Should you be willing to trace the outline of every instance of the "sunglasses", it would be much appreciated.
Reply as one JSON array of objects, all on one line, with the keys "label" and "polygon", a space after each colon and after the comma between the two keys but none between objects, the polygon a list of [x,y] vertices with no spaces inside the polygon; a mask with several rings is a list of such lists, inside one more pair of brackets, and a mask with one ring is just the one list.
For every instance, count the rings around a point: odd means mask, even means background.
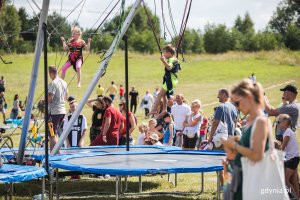
[{"label": "sunglasses", "polygon": [[240,104],[240,101],[243,99],[241,99],[237,101],[233,101],[233,104],[238,108]]}]

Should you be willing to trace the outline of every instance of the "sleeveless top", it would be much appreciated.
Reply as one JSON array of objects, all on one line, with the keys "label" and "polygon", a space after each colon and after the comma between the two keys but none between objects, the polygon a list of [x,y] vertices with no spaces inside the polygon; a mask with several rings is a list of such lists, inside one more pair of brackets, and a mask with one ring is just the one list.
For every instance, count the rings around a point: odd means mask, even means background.
[{"label": "sleeveless top", "polygon": [[83,59],[82,52],[83,47],[86,45],[84,41],[82,40],[81,42],[77,42],[73,41],[68,43],[69,50],[70,52],[69,56],[69,60],[72,64],[76,62],[79,59]]}]

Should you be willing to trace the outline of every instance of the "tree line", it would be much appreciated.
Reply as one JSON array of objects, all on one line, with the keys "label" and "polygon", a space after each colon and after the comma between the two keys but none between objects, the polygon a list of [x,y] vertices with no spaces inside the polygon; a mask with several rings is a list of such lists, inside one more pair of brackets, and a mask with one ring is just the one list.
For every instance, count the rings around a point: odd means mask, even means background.
[{"label": "tree line", "polygon": [[[275,50],[283,48],[287,48],[293,50],[300,50],[300,1],[296,0],[284,0],[278,4],[271,19],[264,30],[256,32],[254,28],[254,24],[248,12],[243,16],[237,16],[232,27],[228,27],[223,24],[214,24],[208,23],[203,30],[197,29],[187,29],[184,36],[181,50],[185,53],[224,53],[228,51],[247,51],[251,52],[263,50]],[[0,53],[6,53],[11,51],[18,53],[28,53],[34,51],[39,19],[39,14],[31,16],[26,12],[25,8],[18,9],[13,5],[4,3],[0,12]],[[151,23],[153,24],[154,30],[150,29],[150,22],[145,13],[144,8],[140,7],[137,11],[135,16],[127,32],[129,39],[129,50],[145,53],[151,53],[158,52],[158,48],[152,31],[154,31],[158,36],[165,35],[160,27],[161,21],[149,8],[147,8]],[[95,53],[100,53],[108,49],[113,39],[116,35],[120,27],[123,17],[117,14],[115,17],[108,21],[99,29],[87,29],[83,30],[83,39],[87,40],[88,37],[92,37],[91,51]],[[48,16],[48,41],[49,51],[62,51],[62,47],[60,37],[70,38],[71,33],[71,27],[75,24],[81,26],[77,22],[69,23],[65,17],[54,12]],[[166,41],[163,37],[159,38],[160,45],[172,42],[174,45],[178,39],[178,35],[170,41]],[[125,16],[129,13],[130,7],[125,10]],[[120,49],[124,48],[121,42]]]}]

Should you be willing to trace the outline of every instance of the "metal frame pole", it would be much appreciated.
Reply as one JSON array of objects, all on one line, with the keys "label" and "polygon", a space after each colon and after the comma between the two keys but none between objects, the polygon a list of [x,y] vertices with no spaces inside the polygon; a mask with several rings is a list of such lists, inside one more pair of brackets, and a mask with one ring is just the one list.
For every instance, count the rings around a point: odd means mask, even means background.
[{"label": "metal frame pole", "polygon": [[127,151],[131,150],[129,148],[129,103],[128,92],[129,94],[128,81],[129,78],[128,73],[128,36],[126,35],[124,35],[123,38],[122,38],[125,44],[125,88],[126,92],[125,93],[125,97],[126,103],[125,101],[126,107],[126,151]]},{"label": "metal frame pole", "polygon": [[[48,115],[48,75],[47,71],[48,73],[47,67],[48,69],[48,62],[47,55],[48,51],[47,47],[47,43],[45,43],[44,46],[44,89],[45,93],[44,94],[45,108],[45,112],[44,116],[45,120],[44,124],[45,126],[45,167],[48,174],[49,174],[49,162],[48,141],[49,133],[48,120],[49,122]],[[45,23],[43,23],[43,29],[44,37],[44,41],[47,41],[47,24]]]},{"label": "metal frame pole", "polygon": [[33,109],[33,103],[34,95],[38,73],[39,66],[43,43],[47,44],[46,43],[43,37],[42,30],[42,26],[46,21],[48,13],[49,5],[50,0],[43,0],[42,10],[41,12],[39,24],[38,32],[35,49],[35,55],[32,70],[30,87],[29,87],[27,104],[23,123],[22,132],[20,139],[19,149],[18,153],[17,162],[18,164],[22,164],[23,159],[24,155],[27,137],[30,122],[32,107]]},{"label": "metal frame pole", "polygon": [[105,55],[105,59],[101,62],[100,66],[96,72],[95,75],[91,81],[84,94],[77,108],[70,119],[68,125],[61,135],[58,142],[56,144],[51,152],[51,155],[56,155],[63,144],[75,121],[79,115],[83,108],[89,97],[93,91],[94,88],[97,84],[99,80],[104,73],[106,68],[108,65],[113,53],[115,48],[120,42],[123,36],[126,32],[130,24],[131,23],[135,13],[140,4],[141,4],[142,0],[136,0],[131,9],[123,24],[123,25],[119,34],[114,40],[112,44],[109,49]]}]

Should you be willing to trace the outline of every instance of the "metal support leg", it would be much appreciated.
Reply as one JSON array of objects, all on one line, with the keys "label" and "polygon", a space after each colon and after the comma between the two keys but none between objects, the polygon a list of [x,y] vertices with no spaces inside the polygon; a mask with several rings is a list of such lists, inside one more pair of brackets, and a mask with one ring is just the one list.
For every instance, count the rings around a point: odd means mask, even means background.
[{"label": "metal support leg", "polygon": [[202,171],[201,176],[201,189],[199,193],[200,195],[204,190],[204,174]]},{"label": "metal support leg", "polygon": [[143,176],[139,175],[139,193],[142,193],[142,177]]},{"label": "metal support leg", "polygon": [[170,182],[170,174],[168,172],[168,182]]},{"label": "metal support leg", "polygon": [[56,200],[60,199],[59,198],[59,172],[58,167],[55,171],[56,175],[56,188],[55,186],[56,192]]},{"label": "metal support leg", "polygon": [[175,173],[175,187],[177,187],[178,179],[177,173]]},{"label": "metal support leg", "polygon": [[11,182],[10,185],[10,200],[14,199],[13,198],[13,182]]},{"label": "metal support leg", "polygon": [[220,171],[217,171],[217,199],[219,200],[220,198]]},{"label": "metal support leg", "polygon": [[50,184],[49,188],[50,186],[49,191],[49,199],[52,200],[53,200],[53,177],[54,175],[53,170],[49,170],[49,180]]},{"label": "metal support leg", "polygon": [[42,200],[44,200],[45,194],[45,177],[43,177],[42,180]]},{"label": "metal support leg", "polygon": [[119,198],[119,176],[116,176],[116,200],[120,199]]}]

